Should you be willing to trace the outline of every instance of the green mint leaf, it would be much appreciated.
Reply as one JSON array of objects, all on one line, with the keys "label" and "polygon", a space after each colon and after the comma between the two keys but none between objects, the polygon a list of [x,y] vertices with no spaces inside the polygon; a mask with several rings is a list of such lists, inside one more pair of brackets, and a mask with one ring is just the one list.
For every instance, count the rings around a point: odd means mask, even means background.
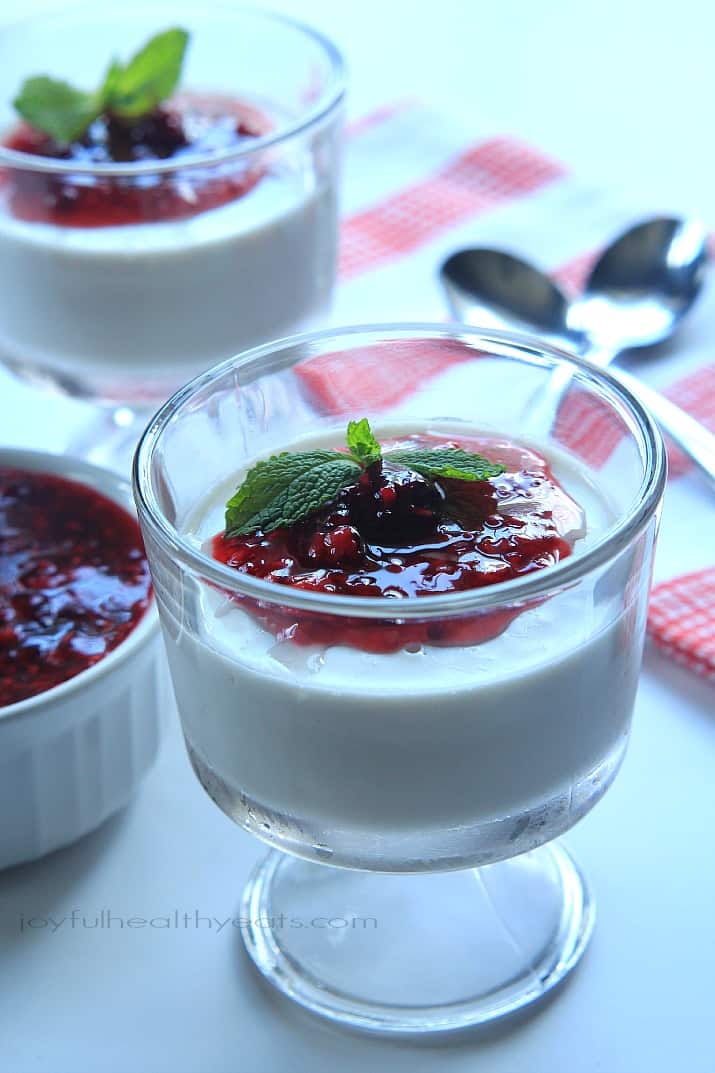
[{"label": "green mint leaf", "polygon": [[501,464],[491,462],[481,455],[470,453],[456,447],[444,447],[429,449],[399,449],[389,452],[386,456],[387,461],[399,463],[415,471],[427,479],[436,480],[440,478],[450,478],[467,481],[481,481],[497,476],[504,472],[506,467]]},{"label": "green mint leaf", "polygon": [[12,103],[21,116],[33,127],[46,132],[59,142],[70,143],[80,137],[88,127],[103,111],[104,103],[102,94],[91,94],[76,89],[66,82],[43,76],[36,76],[28,79],[24,82],[18,95]]},{"label": "green mint leaf", "polygon": [[258,463],[249,470],[243,482],[226,505],[225,533],[227,537],[241,536],[261,530],[266,532],[298,522],[334,498],[343,488],[359,479],[361,466],[348,456],[337,451],[315,450],[307,452],[293,453],[285,452]]},{"label": "green mint leaf", "polygon": [[347,430],[347,445],[352,455],[366,468],[380,459],[382,454],[380,444],[374,436],[367,418],[363,418],[359,421],[350,421]]},{"label": "green mint leaf", "polygon": [[121,62],[116,57],[111,60],[100,91],[103,104],[103,109],[107,107],[117,90],[118,85],[122,75],[123,69]]},{"label": "green mint leaf", "polygon": [[107,94],[107,107],[112,113],[125,118],[137,118],[151,111],[163,100],[170,96],[178,83],[189,37],[187,31],[179,28],[173,28],[156,35],[121,69],[115,61],[112,65],[104,87]]},{"label": "green mint leaf", "polygon": [[124,67],[115,57],[110,64],[102,84],[97,91],[90,93],[78,89],[66,82],[42,75],[29,78],[23,84],[13,103],[19,114],[33,127],[45,132],[61,143],[70,143],[80,138],[95,119],[104,113],[110,112],[127,119],[135,119],[153,110],[163,100],[170,96],[178,83],[189,37],[184,29],[174,28],[154,36]]}]

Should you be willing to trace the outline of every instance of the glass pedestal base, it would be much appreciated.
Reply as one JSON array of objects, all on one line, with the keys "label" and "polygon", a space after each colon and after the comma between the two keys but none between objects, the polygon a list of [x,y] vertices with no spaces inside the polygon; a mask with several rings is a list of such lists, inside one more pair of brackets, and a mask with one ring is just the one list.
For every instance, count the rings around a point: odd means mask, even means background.
[{"label": "glass pedestal base", "polygon": [[137,409],[129,406],[118,406],[114,408],[97,407],[93,407],[88,421],[73,433],[67,447],[67,453],[92,463],[115,471],[127,477],[131,474],[132,462],[135,449],[142,432],[153,412],[152,408]]},{"label": "glass pedestal base", "polygon": [[415,876],[353,871],[312,863],[272,851],[253,873],[244,892],[241,913],[245,946],[258,969],[273,985],[302,1006],[333,1021],[372,1032],[412,1035],[459,1030],[493,1021],[538,1000],[562,980],[577,963],[586,946],[594,924],[594,905],[582,874],[566,849],[553,843],[523,855],[477,869]]}]

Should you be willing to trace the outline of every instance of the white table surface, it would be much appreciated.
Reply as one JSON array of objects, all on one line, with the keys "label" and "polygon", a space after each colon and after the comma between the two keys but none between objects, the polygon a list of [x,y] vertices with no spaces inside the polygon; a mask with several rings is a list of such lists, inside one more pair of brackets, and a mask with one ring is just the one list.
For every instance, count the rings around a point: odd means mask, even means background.
[{"label": "white table surface", "polygon": [[[153,918],[178,913],[225,919],[235,914],[243,882],[263,848],[229,822],[206,797],[188,767],[174,713],[159,762],[130,808],[80,843],[37,863],[0,874],[0,1073],[261,1073],[389,1070],[400,1072],[488,1070],[492,1073],[702,1073],[715,1072],[715,1039],[712,1028],[715,882],[715,691],[649,650],[639,693],[632,743],[623,771],[603,801],[568,837],[591,879],[598,900],[598,927],[582,965],[554,1000],[536,1013],[459,1043],[433,1045],[383,1042],[340,1032],[293,1010],[256,981],[235,930],[198,925],[165,930],[141,928],[20,928],[31,917],[60,919],[71,914]],[[557,155],[582,173],[637,195],[640,188],[667,207],[715,220],[711,81],[714,17],[705,0],[566,2],[427,0],[302,0],[301,5],[277,1],[272,5],[311,21],[340,43],[350,60],[352,114],[405,94],[426,97],[466,121],[476,112]],[[3,441],[60,446],[73,408],[17,386],[0,373],[0,416]],[[663,576],[715,560],[713,531],[693,534],[681,509],[683,483],[667,492],[658,573]],[[696,313],[682,344],[706,342],[715,313],[712,292]],[[59,4],[6,0],[2,18]]]}]

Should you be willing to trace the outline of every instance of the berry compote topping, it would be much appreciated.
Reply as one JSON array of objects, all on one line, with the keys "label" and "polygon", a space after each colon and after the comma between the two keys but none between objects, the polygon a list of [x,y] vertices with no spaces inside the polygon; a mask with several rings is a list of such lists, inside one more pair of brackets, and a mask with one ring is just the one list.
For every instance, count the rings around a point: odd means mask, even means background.
[{"label": "berry compote topping", "polygon": [[[190,217],[242,197],[260,180],[263,171],[255,165],[233,160],[220,164],[138,176],[104,176],[76,173],[55,174],[16,168],[3,170],[0,179],[11,215],[25,220],[85,228],[167,221]],[[131,122],[109,115],[95,120],[81,139],[68,145],[55,141],[51,136],[22,122],[3,141],[7,148],[35,156],[87,165],[173,160],[178,165],[195,157],[237,148],[269,131],[271,124],[267,117],[256,109],[230,97],[184,93],[140,119]]]},{"label": "berry compote topping", "polygon": [[20,701],[60,684],[95,663],[122,642],[143,616],[151,597],[150,577],[138,524],[124,509],[99,493],[83,485],[50,474],[0,467],[0,706]]},{"label": "berry compote topping", "polygon": [[[545,460],[534,452],[497,442],[459,440],[459,445],[436,437],[416,436],[407,441],[412,446],[455,446],[478,451],[508,465],[505,473],[486,481],[444,479],[432,484],[414,472],[383,459],[364,472],[356,484],[343,490],[334,503],[289,528],[231,538],[218,534],[212,541],[212,556],[238,571],[291,588],[352,596],[383,597],[390,601],[474,589],[517,578],[556,563],[570,554],[575,540],[583,534],[583,512],[558,484]],[[399,608],[386,612],[386,622],[293,611],[266,604],[249,608],[275,635],[305,644],[347,644],[373,652],[385,652],[416,644],[474,644],[498,635],[523,607],[443,621],[395,623]]]}]

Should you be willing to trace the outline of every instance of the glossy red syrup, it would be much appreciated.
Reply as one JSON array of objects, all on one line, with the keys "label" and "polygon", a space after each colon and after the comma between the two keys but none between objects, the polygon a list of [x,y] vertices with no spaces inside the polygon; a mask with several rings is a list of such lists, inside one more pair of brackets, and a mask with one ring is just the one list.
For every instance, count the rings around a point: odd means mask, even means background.
[{"label": "glossy red syrup", "polygon": [[[9,212],[19,219],[65,226],[91,228],[186,219],[244,196],[260,179],[263,171],[255,165],[238,161],[156,175],[104,177],[88,174],[53,174],[15,168],[1,171],[0,179]],[[182,160],[241,147],[270,129],[268,118],[250,106],[222,95],[184,95],[133,124],[112,117],[96,120],[82,139],[69,145],[56,142],[52,137],[22,122],[4,140],[5,147],[35,156],[87,165],[171,160],[180,167]]]},{"label": "glossy red syrup", "polygon": [[[514,579],[552,565],[571,554],[571,544],[562,534],[554,514],[554,507],[578,529],[579,509],[559,486],[545,461],[531,452],[515,452],[530,468],[513,468],[497,478],[481,482],[442,480],[437,487],[411,471],[383,461],[363,474],[357,484],[344,490],[333,505],[291,527],[232,539],[219,534],[211,542],[214,558],[241,572],[291,588],[352,596],[385,597],[386,622],[284,610],[267,604],[250,607],[264,625],[278,636],[303,644],[346,644],[372,652],[387,652],[422,643],[454,645],[479,643],[500,633],[521,609],[507,609],[453,620],[399,623],[399,599],[465,591]],[[444,445],[446,441],[431,438],[429,446]],[[477,449],[462,439],[459,446]]]},{"label": "glossy red syrup", "polygon": [[151,597],[150,575],[137,522],[115,502],[84,485],[45,473],[0,467],[0,706],[15,703],[64,682],[100,660],[126,638],[145,613]]}]

